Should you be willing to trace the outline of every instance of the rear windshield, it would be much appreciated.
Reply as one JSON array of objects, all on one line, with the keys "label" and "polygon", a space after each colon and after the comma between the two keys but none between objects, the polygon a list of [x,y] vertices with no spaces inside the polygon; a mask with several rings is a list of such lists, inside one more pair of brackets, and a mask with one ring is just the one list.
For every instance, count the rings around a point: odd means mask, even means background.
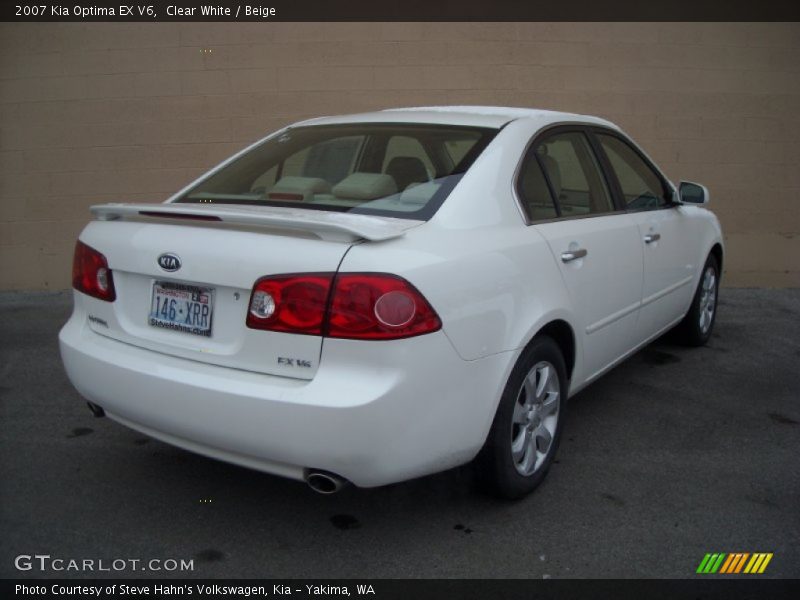
[{"label": "rear windshield", "polygon": [[495,129],[433,125],[348,124],[332,126],[312,126],[291,128],[259,145],[195,186],[175,201],[182,203],[257,205],[289,207],[368,214],[427,220],[432,216],[475,159],[497,133]]}]

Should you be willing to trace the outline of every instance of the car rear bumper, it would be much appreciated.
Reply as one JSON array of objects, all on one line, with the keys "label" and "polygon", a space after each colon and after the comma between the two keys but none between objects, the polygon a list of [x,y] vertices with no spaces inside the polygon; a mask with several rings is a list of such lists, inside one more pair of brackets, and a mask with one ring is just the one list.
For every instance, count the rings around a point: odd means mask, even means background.
[{"label": "car rear bumper", "polygon": [[385,485],[449,468],[472,460],[487,435],[512,357],[506,352],[474,361],[461,360],[443,332],[388,342],[366,342],[325,339],[319,369],[313,380],[293,379],[210,365],[147,350],[99,335],[86,325],[85,314],[78,308],[59,334],[61,354],[70,381],[85,398],[104,408],[108,416],[129,427],[176,446],[222,460],[290,478],[303,479],[309,468],[333,472],[363,487]]}]

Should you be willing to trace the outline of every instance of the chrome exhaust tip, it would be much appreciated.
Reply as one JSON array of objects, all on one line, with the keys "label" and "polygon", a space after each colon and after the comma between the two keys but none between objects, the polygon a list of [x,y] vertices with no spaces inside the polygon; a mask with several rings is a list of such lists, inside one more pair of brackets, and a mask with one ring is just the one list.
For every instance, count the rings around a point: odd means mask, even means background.
[{"label": "chrome exhaust tip", "polygon": [[89,401],[86,402],[88,406],[95,418],[100,418],[105,417],[105,412],[103,408]]},{"label": "chrome exhaust tip", "polygon": [[310,470],[304,479],[311,489],[320,494],[329,495],[336,493],[342,489],[348,482],[344,478],[329,472],[317,470]]}]

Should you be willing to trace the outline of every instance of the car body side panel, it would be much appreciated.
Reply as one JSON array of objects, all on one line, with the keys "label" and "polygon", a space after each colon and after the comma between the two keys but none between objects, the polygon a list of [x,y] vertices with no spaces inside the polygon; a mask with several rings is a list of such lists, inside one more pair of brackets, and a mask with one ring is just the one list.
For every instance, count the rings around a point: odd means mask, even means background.
[{"label": "car body side panel", "polygon": [[[378,244],[355,245],[346,255],[341,266],[341,272],[389,270],[409,280],[427,299],[442,319],[443,330],[461,358],[470,361],[509,351],[518,354],[544,325],[558,319],[571,323],[575,321],[570,300],[547,244],[535,229],[522,225],[484,229],[478,234],[472,230],[442,230],[429,223],[399,238]],[[495,384],[497,401],[515,359]],[[578,345],[574,374],[582,372],[582,359]],[[326,352],[327,339],[323,344],[323,357]]]},{"label": "car body side panel", "polygon": [[[510,123],[493,141],[485,154],[478,159],[434,217],[427,223],[397,239],[354,246],[342,262],[341,271],[348,272],[389,270],[406,278],[422,292],[441,317],[444,331],[462,358],[472,360],[507,351],[519,353],[543,326],[555,319],[567,321],[576,335],[576,350],[572,381],[575,386],[591,373],[585,373],[582,339],[578,335],[574,300],[569,293],[547,242],[535,226],[526,225],[514,196],[512,183],[520,157],[541,124],[529,121]],[[637,246],[629,259],[635,262],[635,294],[630,303],[639,303],[641,286],[641,251]],[[597,364],[608,364],[625,350],[624,344],[634,344],[631,334],[626,337],[616,354],[597,357]],[[583,227],[590,227],[594,220],[586,219]],[[498,395],[505,381],[497,383]],[[625,214],[613,218],[629,219]]]},{"label": "car body side panel", "polygon": [[682,212],[688,217],[688,223],[693,232],[694,239],[697,240],[695,248],[697,268],[694,273],[693,281],[691,285],[692,295],[687,300],[681,314],[685,314],[689,310],[694,291],[696,290],[702,275],[702,268],[706,259],[715,245],[719,245],[723,251],[723,257],[725,248],[724,239],[720,223],[716,215],[705,207],[685,204],[681,208]]},{"label": "car body side panel", "polygon": [[[694,292],[693,284],[695,273],[702,267],[701,248],[704,242],[699,235],[698,220],[693,218],[692,211],[679,206],[656,210],[644,211],[630,214],[638,226],[644,261],[644,277],[642,293],[642,303],[636,337],[641,339],[664,327],[686,312]],[[654,236],[659,236],[656,240],[648,242]]]},{"label": "car body side panel", "polygon": [[[584,368],[575,374],[576,383],[593,376],[606,368],[636,344],[636,325],[640,305],[643,273],[641,243],[637,227],[628,214],[616,213],[592,217],[540,223],[534,226],[549,243],[553,261],[558,264],[560,279],[566,285],[569,295],[569,304],[576,315],[573,325],[578,344],[583,350]],[[564,263],[561,258],[563,253],[571,252],[585,249],[586,256]]]}]

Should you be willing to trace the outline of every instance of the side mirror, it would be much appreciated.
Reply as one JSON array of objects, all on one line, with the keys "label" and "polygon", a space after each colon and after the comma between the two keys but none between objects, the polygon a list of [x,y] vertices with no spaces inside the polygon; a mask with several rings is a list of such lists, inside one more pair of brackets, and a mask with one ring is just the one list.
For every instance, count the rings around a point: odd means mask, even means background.
[{"label": "side mirror", "polygon": [[710,196],[707,188],[703,185],[691,182],[681,181],[679,185],[679,197],[681,202],[695,204],[704,205],[709,204]]}]

